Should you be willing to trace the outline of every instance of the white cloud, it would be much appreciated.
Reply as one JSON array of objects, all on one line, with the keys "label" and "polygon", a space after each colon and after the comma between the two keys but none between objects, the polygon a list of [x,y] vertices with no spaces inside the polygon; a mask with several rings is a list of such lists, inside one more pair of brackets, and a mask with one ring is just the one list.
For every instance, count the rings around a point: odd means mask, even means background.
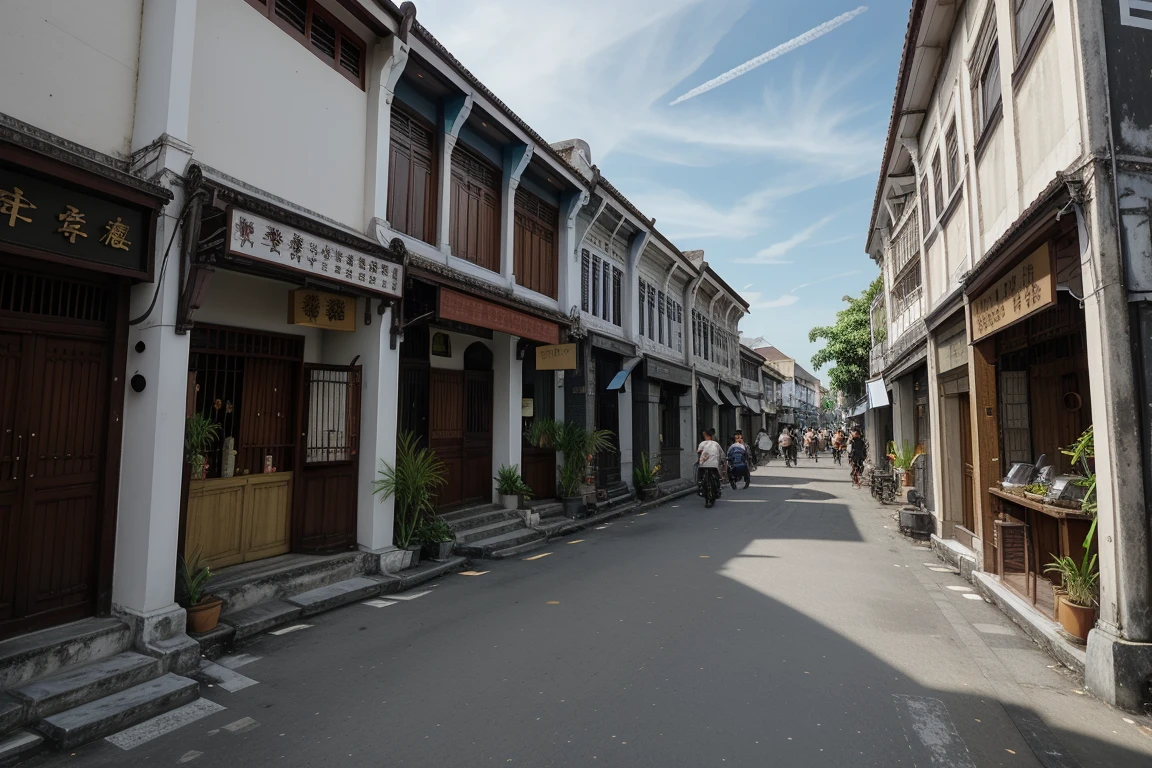
[{"label": "white cloud", "polygon": [[745,301],[748,302],[750,312],[754,313],[758,310],[778,309],[796,305],[800,300],[799,292],[808,288],[828,282],[859,274],[859,270],[849,270],[798,285],[789,292],[772,299],[765,300],[761,292],[746,290],[753,286],[749,284],[740,292]]},{"label": "white cloud", "polygon": [[735,263],[758,264],[786,264],[791,262],[782,259],[798,246],[809,241],[817,232],[832,221],[834,217],[827,216],[796,233],[787,239],[773,244],[759,251],[755,256],[735,259]]}]

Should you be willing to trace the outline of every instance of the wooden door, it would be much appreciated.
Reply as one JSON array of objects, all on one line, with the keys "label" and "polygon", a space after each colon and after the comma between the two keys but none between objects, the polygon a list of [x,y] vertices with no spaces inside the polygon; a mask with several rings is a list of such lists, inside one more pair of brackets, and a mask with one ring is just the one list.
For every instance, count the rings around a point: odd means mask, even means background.
[{"label": "wooden door", "polygon": [[970,399],[968,393],[962,393],[959,397],[959,412],[962,473],[961,491],[962,499],[962,526],[970,532],[975,532],[974,491],[975,493],[971,422]]},{"label": "wooden door", "polygon": [[464,372],[431,368],[429,375],[429,446],[445,465],[447,482],[438,495],[437,506],[442,509],[458,505],[464,500],[463,455],[465,426],[464,421]]},{"label": "wooden door", "polygon": [[432,126],[393,105],[391,113],[388,200],[388,219],[393,229],[432,244],[435,236],[436,187],[435,174],[434,132]]},{"label": "wooden door", "polygon": [[355,548],[357,536],[357,495],[361,386],[361,366],[305,365],[304,370],[304,400],[303,459],[300,477],[300,498],[296,516],[298,536],[296,549],[306,552],[330,552]]},{"label": "wooden door", "polygon": [[463,463],[463,502],[491,501],[493,482],[492,452],[493,400],[493,375],[491,371],[465,371],[464,376],[464,419],[465,429],[462,449]]},{"label": "wooden door", "polygon": [[559,253],[558,246],[559,209],[521,187],[516,190],[514,224],[514,273],[518,284],[553,298],[557,298]]}]

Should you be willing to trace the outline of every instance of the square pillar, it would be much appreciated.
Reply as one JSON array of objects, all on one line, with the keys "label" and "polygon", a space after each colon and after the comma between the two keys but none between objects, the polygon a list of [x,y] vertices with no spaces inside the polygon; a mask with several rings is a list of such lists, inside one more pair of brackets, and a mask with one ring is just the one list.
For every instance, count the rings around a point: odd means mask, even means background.
[{"label": "square pillar", "polygon": [[470,113],[473,103],[473,96],[469,94],[451,99],[444,105],[443,120],[441,127],[441,156],[438,177],[438,202],[437,211],[438,233],[437,243],[440,250],[447,255],[451,253],[450,235],[451,215],[451,183],[452,155],[460,132]]},{"label": "square pillar", "polygon": [[380,227],[390,227],[387,217],[390,153],[390,118],[395,88],[407,62],[410,46],[394,34],[373,48],[368,92],[366,173],[365,178],[365,219],[368,224],[368,232],[379,239],[385,239]]},{"label": "square pillar", "polygon": [[522,175],[533,155],[533,147],[529,145],[514,145],[505,149],[503,159],[503,175],[500,244],[501,249],[500,266],[501,276],[512,285],[515,279],[514,269],[515,197]]},{"label": "square pillar", "polygon": [[[516,357],[517,337],[497,332],[493,334],[494,355],[493,360],[493,431],[492,466],[493,476],[503,466],[516,466],[522,473],[522,395],[523,389],[522,376],[523,362]],[[493,481],[492,499],[497,500]]]}]

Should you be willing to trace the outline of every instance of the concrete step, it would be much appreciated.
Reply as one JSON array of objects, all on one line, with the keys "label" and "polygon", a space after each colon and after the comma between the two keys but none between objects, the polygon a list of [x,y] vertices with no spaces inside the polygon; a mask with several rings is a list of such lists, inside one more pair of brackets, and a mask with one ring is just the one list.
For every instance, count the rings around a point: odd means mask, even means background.
[{"label": "concrete step", "polygon": [[456,532],[456,544],[459,546],[516,530],[521,530],[525,528],[524,521],[520,518],[506,520],[501,520],[476,527],[462,530]]},{"label": "concrete step", "polygon": [[501,551],[527,543],[546,540],[545,534],[531,529],[521,528],[521,529],[498,535],[490,538],[478,540],[465,545],[457,545],[455,552],[460,555],[472,557],[489,557],[494,551]]},{"label": "concrete step", "polygon": [[563,503],[552,500],[546,500],[529,504],[529,508],[540,515],[541,520],[551,519],[564,516],[564,508]]},{"label": "concrete step", "polygon": [[309,616],[336,608],[343,605],[376,596],[383,590],[383,580],[371,577],[356,577],[305,592],[288,598],[284,602],[301,608],[303,616]]},{"label": "concrete step", "polygon": [[161,660],[133,652],[125,652],[112,657],[84,665],[73,667],[55,675],[11,689],[8,693],[15,701],[24,703],[23,719],[26,724],[120,691],[159,676],[163,671]]},{"label": "concrete step", "polygon": [[129,649],[131,645],[131,629],[126,623],[114,618],[93,618],[84,620],[0,642],[0,690],[6,690],[32,680],[52,675],[68,667],[110,657]]},{"label": "concrete step", "polygon": [[276,599],[272,599],[240,611],[226,615],[221,617],[221,622],[235,628],[234,641],[238,641],[290,622],[299,617],[303,611],[301,607]]},{"label": "concrete step", "polygon": [[522,519],[519,512],[500,509],[490,509],[472,513],[467,516],[450,521],[446,521],[454,533],[458,533],[462,531],[496,522],[518,519]]},{"label": "concrete step", "polygon": [[504,559],[514,557],[543,547],[547,544],[548,539],[546,534],[541,534],[539,538],[535,538],[518,544],[513,546],[493,551],[488,557],[492,559]]},{"label": "concrete step", "polygon": [[368,556],[357,551],[328,556],[308,555],[285,555],[261,561],[232,566],[222,570],[208,582],[205,593],[220,597],[224,602],[223,613],[229,614],[245,610],[265,601],[285,598],[358,576],[366,573]]},{"label": "concrete step", "polygon": [[31,757],[42,748],[44,737],[36,733],[21,729],[0,736],[0,766],[9,766]]},{"label": "concrete step", "polygon": [[505,512],[502,506],[490,503],[484,504],[477,504],[459,508],[446,512],[440,514],[439,517],[447,523],[451,525],[458,521],[480,514],[492,512]]},{"label": "concrete step", "polygon": [[0,734],[3,734],[18,727],[23,720],[24,707],[22,703],[5,694],[0,694]]},{"label": "concrete step", "polygon": [[196,699],[199,695],[199,684],[193,680],[169,673],[155,679],[51,716],[42,720],[37,726],[55,749],[68,749],[131,726]]}]

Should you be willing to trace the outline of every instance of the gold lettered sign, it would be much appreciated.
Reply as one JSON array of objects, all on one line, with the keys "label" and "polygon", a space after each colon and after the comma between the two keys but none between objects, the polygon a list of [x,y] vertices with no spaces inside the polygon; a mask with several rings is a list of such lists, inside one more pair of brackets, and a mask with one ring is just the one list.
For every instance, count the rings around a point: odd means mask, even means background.
[{"label": "gold lettered sign", "polygon": [[536,370],[577,370],[577,345],[573,343],[566,344],[542,346],[536,348]]},{"label": "gold lettered sign", "polygon": [[995,333],[1055,303],[1055,282],[1049,245],[1046,243],[1034,251],[1003,276],[992,286],[971,302],[971,330],[973,343]]},{"label": "gold lettered sign", "polygon": [[298,289],[289,292],[289,305],[288,320],[289,324],[339,331],[355,331],[356,299],[307,289]]}]

